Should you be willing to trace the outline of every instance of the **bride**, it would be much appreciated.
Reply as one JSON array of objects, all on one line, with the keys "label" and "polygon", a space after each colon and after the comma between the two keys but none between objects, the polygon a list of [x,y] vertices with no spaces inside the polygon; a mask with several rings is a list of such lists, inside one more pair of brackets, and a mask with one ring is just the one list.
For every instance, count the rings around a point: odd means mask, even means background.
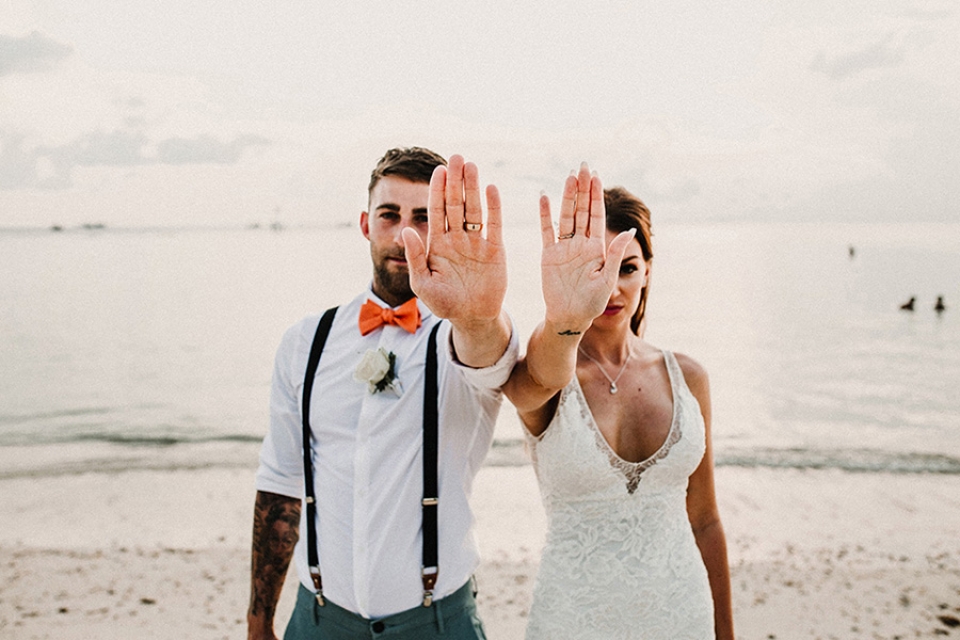
[{"label": "bride", "polygon": [[526,430],[549,524],[527,629],[527,639],[733,639],[733,625],[725,538],[715,499],[711,447],[708,379],[705,370],[691,358],[654,347],[642,338],[652,256],[649,211],[641,201],[621,188],[605,191],[585,163],[565,181],[556,235],[547,197],[541,196],[542,282],[546,313],[504,390],[518,410]]}]

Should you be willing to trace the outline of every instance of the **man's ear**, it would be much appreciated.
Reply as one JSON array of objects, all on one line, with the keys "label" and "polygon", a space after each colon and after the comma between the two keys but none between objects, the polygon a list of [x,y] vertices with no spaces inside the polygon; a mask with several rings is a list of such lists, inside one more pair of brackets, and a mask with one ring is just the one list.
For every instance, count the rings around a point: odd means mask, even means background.
[{"label": "man's ear", "polygon": [[369,241],[369,216],[368,212],[364,211],[360,213],[359,225],[362,233],[365,238]]}]

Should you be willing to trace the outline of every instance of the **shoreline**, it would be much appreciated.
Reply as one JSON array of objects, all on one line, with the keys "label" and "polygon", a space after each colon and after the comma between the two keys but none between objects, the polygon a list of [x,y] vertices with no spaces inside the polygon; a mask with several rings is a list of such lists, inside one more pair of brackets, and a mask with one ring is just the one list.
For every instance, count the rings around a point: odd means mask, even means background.
[{"label": "shoreline", "polygon": [[[175,473],[219,469],[250,469],[257,459],[263,437],[231,436],[204,440],[134,441],[128,438],[96,439],[30,444],[0,444],[0,482],[22,478],[69,478],[91,473],[116,473],[150,471]],[[862,473],[937,475],[960,477],[960,457],[942,452],[920,450],[895,452],[877,448],[846,449],[840,452],[827,449],[793,448],[742,448],[727,446],[715,453],[715,465],[717,469],[843,471]],[[521,437],[495,437],[483,467],[529,467],[525,441]],[[519,433],[522,426],[510,425]]]},{"label": "shoreline", "polygon": [[[252,467],[92,472],[64,477],[21,477],[0,480],[0,634],[5,638],[216,638],[243,637],[248,589],[251,516],[254,493]],[[718,498],[728,541],[738,638],[860,638],[960,634],[960,476],[811,470],[722,467],[716,471]],[[477,477],[473,500],[483,561],[477,572],[480,609],[489,639],[522,638],[546,524],[531,466],[484,466]],[[290,573],[277,613],[281,632],[292,605],[297,579]]]}]

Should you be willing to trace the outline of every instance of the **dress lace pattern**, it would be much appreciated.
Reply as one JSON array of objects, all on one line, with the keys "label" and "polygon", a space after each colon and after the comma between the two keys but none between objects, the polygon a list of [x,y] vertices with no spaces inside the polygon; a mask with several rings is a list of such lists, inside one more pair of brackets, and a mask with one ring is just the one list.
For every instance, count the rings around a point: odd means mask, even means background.
[{"label": "dress lace pattern", "polygon": [[673,394],[673,420],[664,444],[648,459],[635,463],[621,459],[611,448],[598,429],[576,378],[562,391],[556,415],[540,438],[528,438],[549,525],[527,629],[527,640],[577,640],[581,639],[640,640],[702,640],[714,637],[712,599],[707,576],[686,512],[686,492],[689,475],[697,468],[705,450],[704,422],[696,399],[689,390],[673,353],[663,352]]}]

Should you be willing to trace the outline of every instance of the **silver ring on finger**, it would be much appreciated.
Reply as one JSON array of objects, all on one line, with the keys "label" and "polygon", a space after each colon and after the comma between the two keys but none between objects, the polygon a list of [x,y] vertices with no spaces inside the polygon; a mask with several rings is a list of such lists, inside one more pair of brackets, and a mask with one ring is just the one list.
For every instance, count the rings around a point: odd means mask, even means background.
[{"label": "silver ring on finger", "polygon": [[464,222],[463,226],[464,230],[469,232],[473,231],[478,232],[483,229],[483,223],[474,223]]},{"label": "silver ring on finger", "polygon": [[575,232],[572,232],[567,234],[558,235],[558,240],[562,240],[574,238],[576,234]]}]

